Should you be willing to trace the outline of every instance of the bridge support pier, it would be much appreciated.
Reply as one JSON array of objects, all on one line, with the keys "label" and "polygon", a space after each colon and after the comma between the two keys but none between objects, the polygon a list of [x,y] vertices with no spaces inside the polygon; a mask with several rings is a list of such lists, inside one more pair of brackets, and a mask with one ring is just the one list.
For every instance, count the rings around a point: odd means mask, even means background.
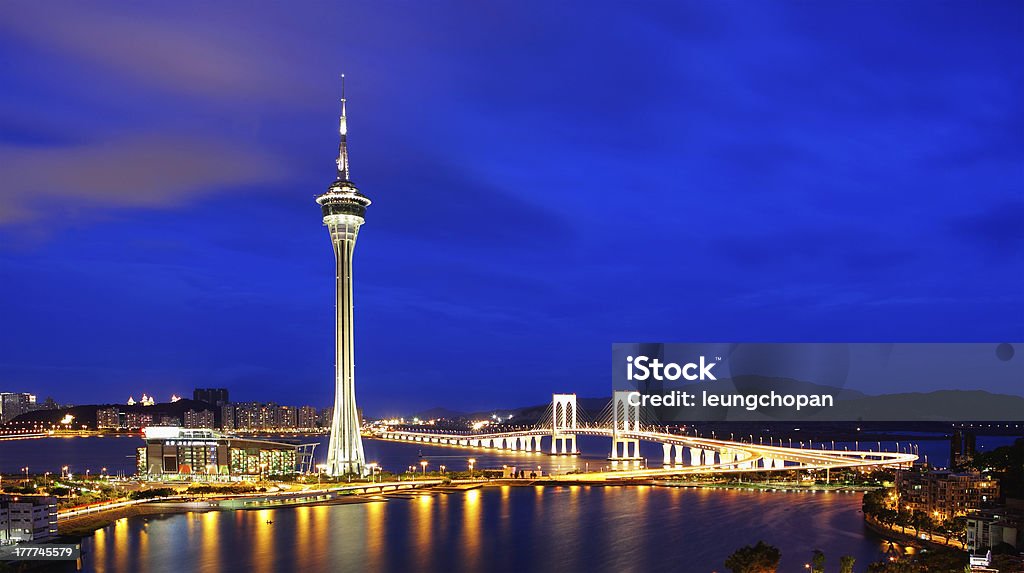
[{"label": "bridge support pier", "polygon": [[684,463],[684,446],[678,444],[674,446],[675,452],[675,466],[682,466]]},{"label": "bridge support pier", "polygon": [[704,458],[704,465],[715,465],[715,450],[703,450]]},{"label": "bridge support pier", "polygon": [[[622,460],[634,460],[641,459],[639,448],[639,439],[615,437],[612,442],[612,448],[609,460],[617,461]],[[622,456],[619,455],[619,447],[621,443],[622,449]],[[634,446],[632,454],[630,452],[630,445]]]},{"label": "bridge support pier", "polygon": [[576,438],[576,434],[562,434],[553,436],[552,437],[551,455],[576,455],[579,453],[577,447]]},{"label": "bridge support pier", "polygon": [[690,466],[698,466],[702,464],[702,458],[703,450],[699,448],[693,447],[689,448],[690,458]]},{"label": "bridge support pier", "polygon": [[672,445],[666,443],[662,444],[663,448],[663,465],[668,467],[671,463],[671,459]]}]

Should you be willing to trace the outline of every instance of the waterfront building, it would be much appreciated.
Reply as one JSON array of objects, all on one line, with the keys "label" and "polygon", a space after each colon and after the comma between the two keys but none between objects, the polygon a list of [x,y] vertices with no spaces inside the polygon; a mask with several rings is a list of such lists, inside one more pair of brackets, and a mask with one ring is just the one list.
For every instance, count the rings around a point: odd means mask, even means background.
[{"label": "waterfront building", "polygon": [[340,137],[336,177],[326,192],[317,197],[316,201],[321,208],[323,225],[328,228],[334,252],[336,277],[335,290],[335,398],[328,450],[326,474],[334,476],[365,472],[365,459],[360,430],[360,422],[355,395],[354,354],[354,311],[352,281],[354,248],[359,230],[364,221],[366,209],[372,202],[351,182],[347,143],[346,102],[343,77],[339,131]]},{"label": "waterfront building", "polygon": [[189,409],[184,414],[184,427],[192,429],[205,428],[213,428],[215,424],[215,417],[213,411],[204,409],[198,410]]},{"label": "waterfront building", "polygon": [[5,392],[0,394],[0,424],[8,422],[20,415],[30,411],[34,408],[36,401],[36,396],[28,393]]},{"label": "waterfront building", "polygon": [[317,419],[317,410],[312,406],[303,406],[298,409],[297,417],[298,427],[302,429],[313,429],[318,426]]},{"label": "waterfront building", "polygon": [[247,402],[235,404],[235,429],[249,431],[271,430],[277,427],[277,407],[274,403],[265,404],[257,402]]},{"label": "waterfront building", "polygon": [[57,501],[55,497],[32,495],[18,495],[0,494],[0,543],[35,542],[44,541],[57,535]]},{"label": "waterfront building", "polygon": [[195,388],[193,394],[193,399],[213,405],[218,406],[222,406],[229,403],[228,389],[223,388]]},{"label": "waterfront building", "polygon": [[164,414],[160,414],[159,418],[156,421],[156,425],[163,426],[181,426],[181,419],[176,416]]},{"label": "waterfront building", "polygon": [[243,479],[282,474],[305,473],[309,471],[308,462],[315,444],[302,445],[292,442],[234,437],[209,429],[188,429],[177,427],[152,427],[145,430],[145,446],[138,449],[138,470],[143,476],[154,480],[215,478],[224,479]]},{"label": "waterfront building", "polygon": [[287,430],[292,430],[298,427],[297,415],[297,411],[294,407],[286,406],[278,406],[277,409],[275,419],[275,426],[280,429]]},{"label": "waterfront building", "polygon": [[125,422],[124,427],[128,429],[139,429],[153,425],[153,415],[150,413],[126,412],[124,419]]},{"label": "waterfront building", "polygon": [[950,439],[950,467],[954,469],[964,468],[969,465],[976,455],[976,434],[974,431],[957,428],[953,432]]},{"label": "waterfront building", "polygon": [[117,407],[97,408],[96,415],[97,422],[96,425],[97,429],[117,429],[121,426],[119,409]]},{"label": "waterfront building", "polygon": [[999,499],[999,482],[990,476],[975,472],[956,473],[948,471],[904,471],[897,474],[897,491],[900,509],[912,512],[919,511],[929,514],[934,520],[943,521],[993,506]]}]

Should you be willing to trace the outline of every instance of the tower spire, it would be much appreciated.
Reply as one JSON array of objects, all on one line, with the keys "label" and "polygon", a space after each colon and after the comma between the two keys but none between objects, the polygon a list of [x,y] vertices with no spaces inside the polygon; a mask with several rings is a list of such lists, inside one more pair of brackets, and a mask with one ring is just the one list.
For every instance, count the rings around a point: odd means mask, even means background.
[{"label": "tower spire", "polygon": [[341,102],[341,111],[339,131],[340,133],[340,141],[337,162],[337,181],[350,181],[350,176],[347,146],[347,131],[346,108],[345,85],[345,75],[341,74],[342,91]]}]

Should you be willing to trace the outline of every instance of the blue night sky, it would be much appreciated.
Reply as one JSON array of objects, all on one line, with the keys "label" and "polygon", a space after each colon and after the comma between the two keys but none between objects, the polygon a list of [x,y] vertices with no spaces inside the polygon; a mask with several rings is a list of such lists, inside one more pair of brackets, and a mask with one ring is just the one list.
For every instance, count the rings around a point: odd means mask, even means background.
[{"label": "blue night sky", "polygon": [[[356,255],[357,385],[360,404],[373,415],[439,406],[470,409],[542,403],[556,390],[595,396],[609,393],[612,341],[1021,341],[1024,326],[1024,2],[688,2],[655,3],[297,2],[220,4],[3,2],[0,17],[0,390],[27,391],[75,403],[121,401],[148,391],[162,398],[200,386],[227,386],[235,399],[328,405],[333,393],[333,256],[314,198],[334,180],[340,71],[347,73],[352,178],[372,201]],[[984,380],[966,379],[963,387],[986,388]]]}]

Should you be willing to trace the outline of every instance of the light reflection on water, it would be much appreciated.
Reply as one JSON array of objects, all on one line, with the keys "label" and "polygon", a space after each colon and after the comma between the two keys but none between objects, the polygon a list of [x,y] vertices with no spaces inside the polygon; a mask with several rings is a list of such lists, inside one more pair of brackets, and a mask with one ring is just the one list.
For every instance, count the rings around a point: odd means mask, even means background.
[{"label": "light reflection on water", "polygon": [[639,487],[566,486],[550,488],[504,487],[370,503],[142,517],[119,521],[83,541],[85,571],[298,571],[305,573],[324,571],[568,571],[721,571],[724,558],[739,546],[765,540],[783,551],[782,572],[801,568],[813,549],[822,549],[835,563],[843,553],[856,556],[860,568],[879,556],[884,544],[865,530],[859,513],[860,495],[836,493],[771,493],[734,490],[704,490]]}]

